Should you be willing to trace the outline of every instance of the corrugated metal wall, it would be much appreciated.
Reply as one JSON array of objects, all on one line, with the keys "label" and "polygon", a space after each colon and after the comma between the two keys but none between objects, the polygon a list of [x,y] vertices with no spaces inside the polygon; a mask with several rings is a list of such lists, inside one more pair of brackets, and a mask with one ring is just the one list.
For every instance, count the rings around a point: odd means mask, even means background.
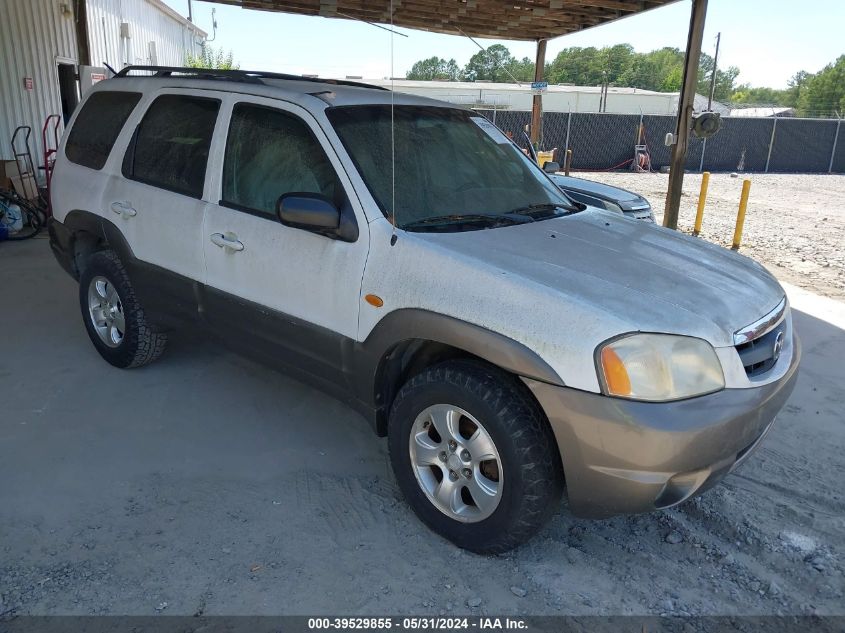
[{"label": "corrugated metal wall", "polygon": [[[187,53],[197,54],[200,49],[199,42],[202,34],[196,32],[195,28],[180,20],[171,9],[157,0],[88,0],[88,22],[92,65],[99,66],[106,62],[117,70],[128,64],[145,65],[151,64],[177,66],[183,65]],[[121,37],[120,23],[128,23],[128,37]],[[151,54],[151,41],[155,51],[155,60]]]},{"label": "corrugated metal wall", "polygon": [[[77,56],[73,14],[62,14],[61,5],[72,6],[69,0],[62,3],[52,0],[0,0],[0,159],[12,159],[11,136],[17,125],[26,124],[33,127],[32,149],[36,164],[41,151],[41,127],[48,114],[62,113],[58,81],[57,58],[76,60]],[[33,89],[29,92],[24,86],[25,77],[33,78]]]},{"label": "corrugated metal wall", "polygon": [[[58,59],[77,61],[74,6],[73,0],[0,0],[0,159],[12,159],[11,136],[17,125],[27,124],[33,127],[32,148],[35,163],[43,151],[41,140],[41,128],[48,114],[61,113],[57,65]],[[87,0],[89,40],[92,64],[100,67],[105,61],[118,70],[127,64],[183,65],[187,53],[198,54],[204,33],[186,21],[159,0]],[[27,91],[24,87],[24,77],[33,78],[33,91]],[[121,37],[121,23],[128,23],[128,37]],[[151,41],[156,55],[155,61],[151,57]]]}]

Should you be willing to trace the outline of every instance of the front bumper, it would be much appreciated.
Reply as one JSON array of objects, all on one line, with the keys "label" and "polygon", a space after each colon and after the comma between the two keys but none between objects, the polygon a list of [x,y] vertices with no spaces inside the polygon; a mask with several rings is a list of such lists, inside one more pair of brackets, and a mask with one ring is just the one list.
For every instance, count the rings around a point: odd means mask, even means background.
[{"label": "front bumper", "polygon": [[799,339],[795,337],[789,369],[778,381],[759,387],[740,389],[726,389],[716,393],[686,400],[664,403],[636,402],[547,384],[529,379],[525,381],[545,411],[554,432],[563,464],[570,509],[576,516],[602,518],[620,514],[645,512],[672,506],[706,490],[739,465],[759,444],[794,388],[801,351]]}]

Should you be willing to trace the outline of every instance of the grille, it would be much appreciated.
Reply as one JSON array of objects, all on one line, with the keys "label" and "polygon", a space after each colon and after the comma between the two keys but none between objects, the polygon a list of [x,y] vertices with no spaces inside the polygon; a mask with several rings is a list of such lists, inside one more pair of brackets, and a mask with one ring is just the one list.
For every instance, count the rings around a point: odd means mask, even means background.
[{"label": "grille", "polygon": [[757,376],[770,370],[777,362],[783,343],[786,326],[784,321],[778,326],[760,337],[736,346],[738,352],[746,373],[750,377]]},{"label": "grille", "polygon": [[649,209],[642,210],[624,211],[625,216],[640,220],[643,220],[654,223],[654,217],[652,211]]}]

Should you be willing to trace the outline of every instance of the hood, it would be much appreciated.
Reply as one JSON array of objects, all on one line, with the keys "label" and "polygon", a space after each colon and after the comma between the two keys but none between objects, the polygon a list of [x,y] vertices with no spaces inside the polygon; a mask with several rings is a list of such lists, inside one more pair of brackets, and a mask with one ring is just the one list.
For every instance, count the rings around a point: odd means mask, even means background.
[{"label": "hood", "polygon": [[579,192],[618,203],[623,210],[632,210],[642,208],[649,205],[645,198],[633,192],[603,183],[569,176],[555,174],[550,176],[555,184],[566,191],[572,191]]},{"label": "hood", "polygon": [[[732,333],[762,317],[781,301],[785,293],[771,274],[754,261],[716,245],[655,225],[625,218],[611,212],[589,209],[583,212],[550,220],[492,229],[455,233],[417,233],[421,237],[453,252],[456,257],[471,257],[516,279],[516,283],[538,284],[550,292],[565,295],[566,300],[589,305],[599,317],[604,313],[630,324],[630,330],[675,333],[704,338],[716,347],[733,345]],[[565,319],[566,306],[562,304],[561,311]]]}]

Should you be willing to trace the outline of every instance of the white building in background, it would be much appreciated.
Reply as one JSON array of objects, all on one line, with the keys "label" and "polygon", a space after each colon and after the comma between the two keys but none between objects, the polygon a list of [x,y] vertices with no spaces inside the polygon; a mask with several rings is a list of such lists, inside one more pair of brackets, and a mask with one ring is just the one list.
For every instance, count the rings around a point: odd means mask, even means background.
[{"label": "white building in background", "polygon": [[[183,65],[187,54],[198,54],[207,34],[159,0],[0,0],[0,160],[10,160],[13,156],[11,140],[14,129],[21,125],[32,126],[31,147],[35,164],[40,164],[43,151],[40,133],[47,117],[54,113],[67,120],[88,86],[105,76],[104,65],[108,64],[118,70],[128,64]],[[79,37],[86,30],[91,67],[81,67]],[[85,9],[87,29],[77,29],[77,18],[81,8]]]},{"label": "white building in background", "polygon": [[[389,88],[392,84],[396,91],[423,96],[481,109],[529,111],[532,107],[533,95],[530,84],[475,82],[424,81],[398,79],[392,80],[377,79],[364,81]],[[678,107],[679,93],[658,92],[634,88],[608,87],[605,112],[620,114],[642,114],[675,115]],[[601,96],[601,86],[549,85],[543,94],[543,111],[548,112],[599,112]],[[707,98],[696,94],[695,110],[706,110]],[[730,109],[715,101],[712,105],[714,111],[726,114]]]},{"label": "white building in background", "polygon": [[730,111],[729,117],[747,117],[760,118],[783,117],[795,117],[795,109],[790,107],[768,106],[764,107],[738,107]]},{"label": "white building in background", "polygon": [[[474,82],[426,81],[397,79],[392,81],[395,91],[428,97],[477,108],[501,109],[527,111],[531,110],[533,95],[530,84]],[[674,114],[677,108],[678,93],[663,93],[633,88],[608,87],[606,113],[641,114]],[[598,112],[601,96],[601,86],[549,85],[543,95],[543,109],[547,112]],[[392,86],[390,80],[363,80],[368,83],[388,87]]]}]

